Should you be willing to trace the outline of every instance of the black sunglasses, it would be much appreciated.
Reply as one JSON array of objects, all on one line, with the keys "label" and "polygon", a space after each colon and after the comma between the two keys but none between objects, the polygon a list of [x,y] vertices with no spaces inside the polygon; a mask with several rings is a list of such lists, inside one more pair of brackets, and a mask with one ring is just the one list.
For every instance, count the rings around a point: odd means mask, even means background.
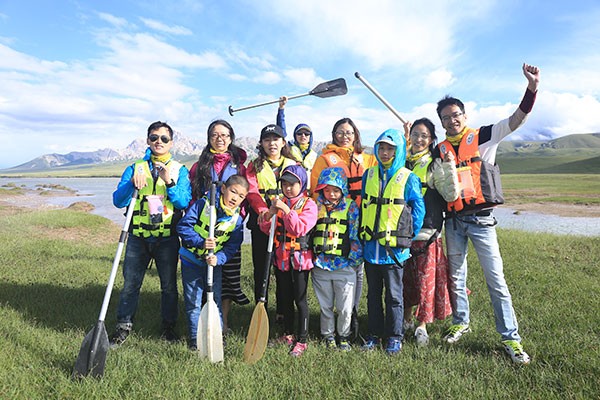
[{"label": "black sunglasses", "polygon": [[299,131],[301,132],[297,132],[296,135],[301,136],[311,136],[311,133],[309,132],[303,131]]},{"label": "black sunglasses", "polygon": [[158,136],[160,135],[154,134],[150,134],[148,137],[148,138],[151,142],[155,142],[160,138],[161,142],[165,144],[169,143],[171,140],[168,136],[164,135]]}]

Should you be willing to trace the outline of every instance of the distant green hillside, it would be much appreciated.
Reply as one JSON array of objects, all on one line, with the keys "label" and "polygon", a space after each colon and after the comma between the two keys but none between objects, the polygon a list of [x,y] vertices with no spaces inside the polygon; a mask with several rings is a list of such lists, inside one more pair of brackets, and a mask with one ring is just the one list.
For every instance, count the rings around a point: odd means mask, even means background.
[{"label": "distant green hillside", "polygon": [[520,173],[524,174],[539,173],[575,173],[596,174],[600,173],[600,133],[593,133],[589,134],[578,134],[570,135],[549,141],[504,141],[498,146],[497,161],[503,174]]}]

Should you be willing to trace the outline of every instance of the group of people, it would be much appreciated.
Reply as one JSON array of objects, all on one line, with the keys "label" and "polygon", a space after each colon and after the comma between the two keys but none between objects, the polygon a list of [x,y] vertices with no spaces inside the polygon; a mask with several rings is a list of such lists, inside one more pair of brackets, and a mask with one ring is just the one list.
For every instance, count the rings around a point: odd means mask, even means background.
[{"label": "group of people", "polygon": [[[439,101],[436,109],[446,136],[439,144],[434,123],[425,117],[404,125],[404,132],[389,128],[375,140],[373,155],[364,151],[359,130],[350,118],[342,118],[333,125],[331,142],[318,154],[313,148],[313,131],[307,123],[297,124],[291,141],[286,143],[285,96],[280,99],[276,123],[263,127],[257,147],[258,156],[246,165],[247,154],[236,145],[233,127],[225,120],[212,121],[207,130],[207,145],[190,171],[170,156],[174,133],[168,124],[158,121],[148,127],[146,156],[126,169],[112,198],[116,207],[127,207],[136,188],[138,192],[123,267],[124,283],[117,312],[117,329],[110,339],[112,347],[120,345],[130,334],[147,265],[154,259],[161,285],[162,337],[169,341],[179,340],[174,330],[178,312],[177,267],[180,260],[189,346],[195,346],[208,268],[214,268],[214,297],[221,312],[224,332],[228,330],[228,315],[232,302],[248,304],[240,285],[241,252],[244,220],[251,233],[255,302],[260,300],[262,283],[266,280],[269,235],[274,243],[272,266],[275,275],[276,319],[282,323],[282,335],[272,342],[288,345],[292,356],[301,356],[307,348],[309,312],[307,295],[310,278],[320,309],[320,333],[327,348],[349,351],[358,338],[363,351],[383,347],[390,356],[400,353],[406,332],[414,329],[414,339],[419,346],[429,342],[427,324],[452,316],[452,322],[442,338],[446,343],[455,343],[470,330],[467,278],[467,245],[470,238],[483,270],[503,347],[515,363],[527,364],[530,360],[521,343],[516,319],[504,274],[496,233],[493,207],[503,203],[499,172],[494,160],[499,142],[523,124],[534,103],[539,82],[539,68],[524,63],[522,70],[529,84],[520,105],[510,117],[495,124],[474,129],[468,126],[464,103],[448,95]],[[358,309],[365,275],[367,287],[367,335],[359,336]],[[210,213],[207,194],[212,184],[217,187],[215,235],[210,236]],[[441,240],[445,231],[446,254]]]}]

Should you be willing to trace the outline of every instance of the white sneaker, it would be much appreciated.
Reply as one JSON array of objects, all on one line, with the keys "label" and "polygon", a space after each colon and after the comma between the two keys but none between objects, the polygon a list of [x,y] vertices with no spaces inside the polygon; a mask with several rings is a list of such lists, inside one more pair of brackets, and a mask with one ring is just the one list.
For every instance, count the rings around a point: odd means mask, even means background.
[{"label": "white sneaker", "polygon": [[415,337],[417,345],[421,346],[425,346],[427,345],[429,341],[429,337],[425,327],[417,327],[415,331]]}]

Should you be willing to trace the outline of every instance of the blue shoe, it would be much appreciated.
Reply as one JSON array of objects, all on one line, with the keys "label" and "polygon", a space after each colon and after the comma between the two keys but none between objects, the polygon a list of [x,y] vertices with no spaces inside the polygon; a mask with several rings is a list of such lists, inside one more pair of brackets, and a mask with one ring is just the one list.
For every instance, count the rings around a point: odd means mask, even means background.
[{"label": "blue shoe", "polygon": [[392,356],[397,354],[401,351],[402,345],[400,338],[392,337],[388,339],[386,348],[385,350],[388,355]]},{"label": "blue shoe", "polygon": [[380,340],[381,339],[376,336],[367,336],[365,342],[361,348],[362,350],[366,351],[370,351],[376,349],[380,344]]}]

